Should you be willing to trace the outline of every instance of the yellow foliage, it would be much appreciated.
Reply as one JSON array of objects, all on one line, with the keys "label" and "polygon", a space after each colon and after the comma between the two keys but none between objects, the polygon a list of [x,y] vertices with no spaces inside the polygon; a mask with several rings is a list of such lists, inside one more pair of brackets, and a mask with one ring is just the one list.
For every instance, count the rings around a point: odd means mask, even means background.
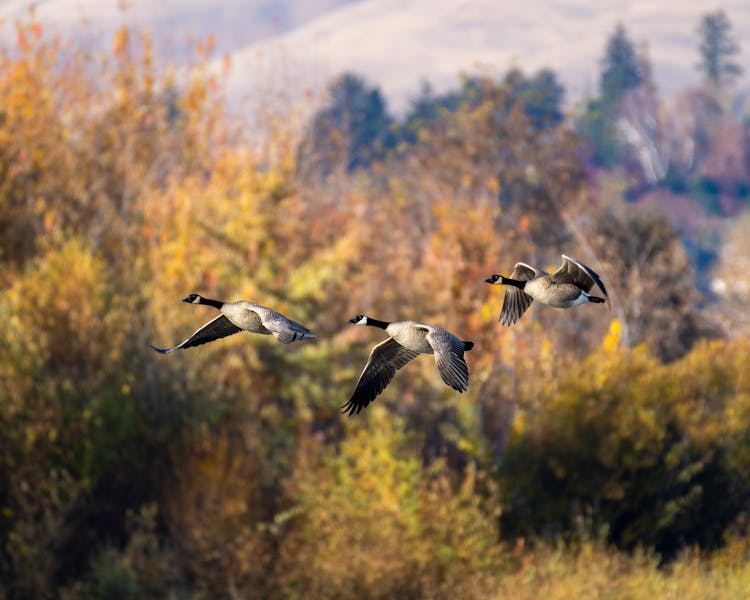
[{"label": "yellow foliage", "polygon": [[690,554],[685,555],[667,568],[660,568],[657,558],[639,551],[633,554],[619,553],[596,544],[586,543],[576,550],[559,547],[538,546],[532,549],[519,548],[517,557],[518,567],[503,573],[493,594],[488,597],[498,600],[512,599],[533,600],[540,598],[559,600],[574,598],[625,600],[652,599],[684,599],[689,600],[745,598],[750,585],[750,564],[746,561],[729,566],[719,559],[706,560]]},{"label": "yellow foliage", "polygon": [[[737,475],[747,469],[750,452],[747,433],[748,397],[747,382],[742,382],[739,365],[750,359],[747,341],[701,343],[683,359],[665,366],[642,352],[621,349],[593,355],[581,364],[573,365],[555,389],[542,384],[529,389],[535,401],[522,402],[513,422],[512,436],[504,458],[505,481],[512,504],[506,508],[505,522],[523,523],[522,532],[538,518],[531,530],[572,526],[576,519],[583,519],[592,532],[617,526],[611,535],[619,544],[669,546],[674,538],[702,535],[703,528],[721,521],[729,527],[749,488],[737,485]],[[548,497],[538,506],[548,487],[557,489],[556,500]],[[719,507],[714,496],[723,498]],[[621,526],[623,515],[631,515]],[[528,515],[528,506],[537,507]]]},{"label": "yellow foliage", "polygon": [[[1,295],[5,313],[11,315],[7,321],[6,337],[9,347],[17,352],[25,352],[50,368],[66,368],[87,378],[96,378],[105,366],[117,364],[122,358],[120,353],[126,333],[121,323],[124,316],[124,306],[110,285],[105,263],[79,240],[71,239],[63,244],[59,250],[52,249],[29,265],[25,272]],[[28,331],[34,331],[33,339],[29,339]]]},{"label": "yellow foliage", "polygon": [[619,319],[612,319],[609,330],[602,343],[602,348],[606,353],[610,354],[616,351],[621,342],[621,325]]},{"label": "yellow foliage", "polygon": [[452,593],[465,598],[485,598],[496,570],[502,566],[492,515],[484,512],[474,492],[473,479],[469,475],[457,489],[451,484],[447,473],[441,464],[425,471],[409,451],[410,441],[402,429],[403,425],[379,407],[373,406],[369,427],[353,425],[337,454],[324,453],[322,463],[303,461],[293,490],[300,516],[290,522],[290,530],[281,552],[281,564],[277,565],[284,595],[303,592],[319,598],[384,597],[396,595],[434,596]]},{"label": "yellow foliage", "polygon": [[[220,79],[201,61],[184,77],[157,69],[149,36],[136,45],[128,28],[117,30],[110,58],[95,63],[76,51],[67,60],[34,24],[19,28],[20,47],[0,54],[0,316],[4,328],[0,350],[0,582],[12,581],[20,597],[52,597],[59,577],[82,578],[65,584],[67,598],[101,595],[112,586],[156,597],[195,587],[206,596],[310,597],[551,598],[730,597],[749,587],[741,519],[750,459],[750,351],[747,340],[704,342],[682,359],[666,366],[644,350],[624,347],[626,323],[581,306],[573,316],[535,306],[511,330],[497,324],[503,293],[483,280],[535,255],[548,190],[576,177],[574,146],[561,128],[536,137],[517,106],[496,130],[505,92],[480,81],[483,94],[418,134],[421,145],[402,163],[312,184],[298,175],[293,111],[267,123],[268,139],[248,141],[224,112]],[[413,361],[363,415],[343,421],[339,413],[376,338],[375,331],[345,325],[356,312],[388,320],[418,319],[444,326],[477,346],[467,357],[472,375],[468,394],[456,395],[442,383],[429,356]],[[166,357],[153,354],[146,344],[178,342],[216,312],[178,303],[190,291],[228,300],[246,298],[278,309],[315,330],[317,341],[285,347],[272,338],[242,334]],[[624,547],[656,544],[664,530],[674,537],[693,535],[696,522],[718,543],[727,530],[739,532],[724,554],[680,557],[666,570],[648,553],[629,555],[586,541],[609,530]],[[541,531],[581,532],[577,545],[505,547],[516,534],[533,536]],[[505,214],[497,194],[526,193],[521,214]],[[70,574],[57,543],[76,546]],[[499,151],[511,147],[513,160],[498,166]],[[560,203],[575,193],[565,187]]]}]

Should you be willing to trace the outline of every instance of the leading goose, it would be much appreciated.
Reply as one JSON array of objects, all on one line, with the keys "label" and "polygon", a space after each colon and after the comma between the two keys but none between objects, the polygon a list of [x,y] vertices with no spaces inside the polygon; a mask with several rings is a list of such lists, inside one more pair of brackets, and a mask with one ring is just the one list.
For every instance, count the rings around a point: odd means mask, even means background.
[{"label": "leading goose", "polygon": [[350,415],[357,414],[376,398],[392,380],[396,371],[421,354],[434,354],[438,370],[444,382],[461,393],[468,388],[469,378],[468,368],[463,355],[473,347],[473,342],[463,341],[443,328],[413,321],[385,322],[362,315],[357,315],[348,321],[353,324],[383,328],[390,337],[373,348],[350,399],[342,408],[343,412]]},{"label": "leading goose", "polygon": [[219,310],[221,314],[205,324],[184,341],[175,347],[164,349],[151,346],[155,351],[165,354],[181,349],[185,349],[207,343],[239,332],[243,330],[266,335],[273,335],[280,341],[286,344],[307,339],[314,339],[315,335],[306,328],[271,309],[248,301],[240,301],[228,303],[205,298],[194,292],[182,300],[187,303],[209,305]]},{"label": "leading goose", "polygon": [[[500,318],[501,323],[509,326],[517,322],[534,300],[558,308],[569,308],[580,304],[609,302],[608,294],[598,274],[582,263],[566,255],[562,255],[562,265],[553,273],[549,274],[541,270],[522,262],[517,262],[509,278],[495,274],[485,280],[489,284],[509,286],[505,292]],[[604,298],[588,294],[595,285],[602,291]]]}]

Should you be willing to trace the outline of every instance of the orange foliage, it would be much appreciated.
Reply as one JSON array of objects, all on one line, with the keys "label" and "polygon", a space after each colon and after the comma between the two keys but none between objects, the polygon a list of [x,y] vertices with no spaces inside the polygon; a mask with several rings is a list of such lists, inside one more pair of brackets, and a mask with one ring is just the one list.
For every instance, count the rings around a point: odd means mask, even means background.
[{"label": "orange foliage", "polygon": [[[508,272],[516,260],[554,260],[570,236],[555,224],[566,206],[585,210],[574,134],[561,126],[538,136],[517,105],[497,119],[508,90],[488,84],[484,101],[465,104],[420,134],[409,155],[374,165],[371,171],[310,183],[299,175],[294,110],[274,119],[272,106],[264,114],[267,137],[252,138],[227,115],[220,79],[204,60],[214,44],[210,39],[198,49],[203,59],[184,77],[156,68],[151,41],[123,28],[115,35],[111,56],[98,62],[45,36],[35,23],[19,27],[19,48],[0,53],[0,323],[0,593],[25,597],[159,596],[358,597],[507,597],[506,574],[532,598],[534,590],[571,590],[592,572],[605,594],[599,565],[625,564],[623,579],[660,576],[646,560],[632,563],[606,548],[592,553],[597,564],[588,571],[576,555],[562,556],[548,549],[514,556],[503,543],[497,517],[524,509],[516,489],[541,506],[539,514],[569,509],[569,497],[538,489],[524,459],[587,490],[580,466],[596,460],[608,467],[600,492],[611,503],[629,497],[621,469],[659,463],[669,415],[698,450],[717,454],[716,477],[737,473],[748,464],[746,371],[733,355],[748,356],[743,344],[703,347],[672,367],[621,343],[625,323],[594,307],[581,307],[572,315],[535,306],[513,330],[498,326],[502,291],[483,282],[493,272]],[[387,320],[418,319],[447,327],[477,345],[469,355],[470,390],[461,396],[445,388],[429,360],[416,360],[360,418],[343,420],[337,410],[347,399],[376,336],[374,331],[345,325],[356,312]],[[163,358],[150,351],[147,343],[175,343],[215,313],[178,302],[190,291],[228,300],[246,298],[278,309],[318,333],[317,341],[288,348],[271,339],[243,334]],[[711,457],[675,452],[666,456],[670,474],[690,480]],[[513,479],[502,470],[509,439],[517,453]],[[561,565],[581,577],[553,584]],[[567,444],[571,454],[560,458],[548,440]],[[516,192],[522,200],[511,206],[497,201]],[[726,453],[722,433],[742,451]],[[680,512],[655,503],[669,519]],[[602,440],[593,452],[584,442]]]}]

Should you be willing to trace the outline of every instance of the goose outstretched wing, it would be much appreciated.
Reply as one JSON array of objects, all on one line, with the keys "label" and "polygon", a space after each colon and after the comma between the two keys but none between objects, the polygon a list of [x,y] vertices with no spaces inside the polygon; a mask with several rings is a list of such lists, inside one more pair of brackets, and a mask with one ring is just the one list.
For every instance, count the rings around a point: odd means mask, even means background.
[{"label": "goose outstretched wing", "polygon": [[[533,298],[520,289],[514,286],[507,286],[505,291],[502,308],[499,319],[502,325],[510,326],[517,322],[533,302]],[[540,274],[539,270],[534,267],[522,262],[517,262],[509,278],[521,281],[530,281]]]},{"label": "goose outstretched wing", "polygon": [[609,301],[608,294],[604,285],[599,275],[589,267],[573,258],[563,254],[562,256],[563,262],[556,272],[551,275],[551,280],[556,283],[572,283],[588,293],[596,285],[601,291],[608,303]]},{"label": "goose outstretched wing", "polygon": [[161,349],[151,345],[151,348],[160,353],[167,354],[179,349],[184,349],[201,345],[242,331],[242,329],[234,324],[224,315],[220,314],[197,330],[188,338],[178,345],[174,347],[166,349]]},{"label": "goose outstretched wing", "polygon": [[469,378],[468,367],[464,358],[464,342],[446,330],[432,326],[427,334],[426,338],[434,352],[437,367],[444,382],[453,389],[462,392],[468,388]]},{"label": "goose outstretched wing", "polygon": [[340,408],[347,415],[357,414],[376,398],[389,384],[397,371],[420,354],[403,346],[390,337],[373,348],[366,364],[360,376],[355,389],[349,401]]}]

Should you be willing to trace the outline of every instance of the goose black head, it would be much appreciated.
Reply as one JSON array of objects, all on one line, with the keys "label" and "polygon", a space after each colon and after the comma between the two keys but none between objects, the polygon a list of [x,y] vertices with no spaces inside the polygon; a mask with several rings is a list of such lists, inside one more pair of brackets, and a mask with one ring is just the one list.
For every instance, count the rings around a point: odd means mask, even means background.
[{"label": "goose black head", "polygon": [[491,284],[498,284],[498,285],[502,283],[503,277],[502,275],[494,274],[486,279],[485,278],[485,282]]},{"label": "goose black head", "polygon": [[199,304],[201,300],[202,299],[200,295],[195,293],[193,293],[188,296],[181,301],[184,301],[182,302]]},{"label": "goose black head", "polygon": [[364,315],[357,315],[350,319],[349,318],[349,323],[357,325],[367,325],[368,321],[368,317]]}]

